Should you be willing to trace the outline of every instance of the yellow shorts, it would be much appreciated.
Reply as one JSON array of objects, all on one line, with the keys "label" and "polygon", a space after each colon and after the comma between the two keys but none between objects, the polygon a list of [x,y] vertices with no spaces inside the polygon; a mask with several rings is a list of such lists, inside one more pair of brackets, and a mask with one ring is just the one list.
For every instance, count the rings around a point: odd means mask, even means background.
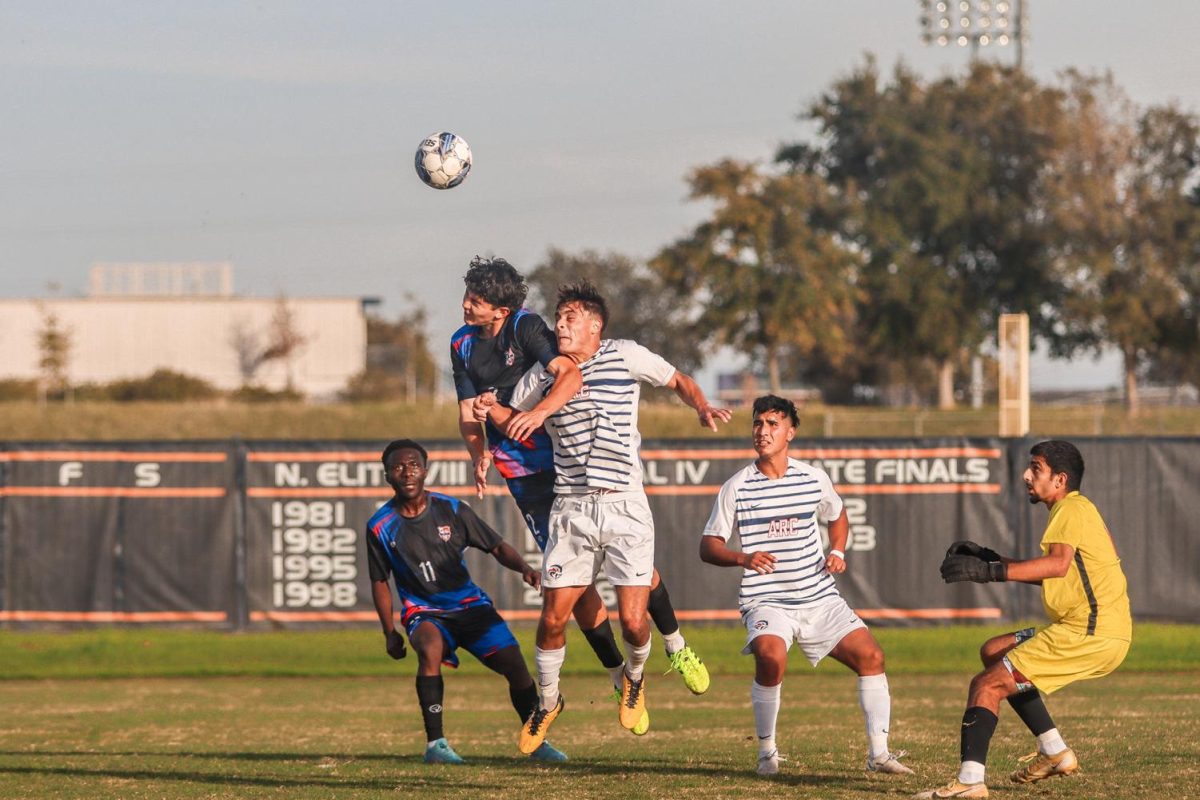
[{"label": "yellow shorts", "polygon": [[1021,642],[1006,654],[1005,660],[1021,689],[1021,675],[1043,693],[1049,694],[1076,681],[1102,677],[1114,671],[1123,661],[1131,644],[1127,641],[1092,635],[1058,624],[1052,624],[1036,631],[1035,635]]}]

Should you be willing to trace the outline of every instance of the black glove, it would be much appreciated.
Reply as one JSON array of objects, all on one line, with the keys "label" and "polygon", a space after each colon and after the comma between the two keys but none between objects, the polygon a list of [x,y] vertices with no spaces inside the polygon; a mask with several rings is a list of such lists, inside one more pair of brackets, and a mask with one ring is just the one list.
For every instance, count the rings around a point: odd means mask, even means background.
[{"label": "black glove", "polygon": [[946,556],[941,565],[940,570],[944,582],[949,583],[968,581],[982,583],[1007,580],[1007,565],[999,561],[990,562],[976,556],[955,554]]},{"label": "black glove", "polygon": [[402,635],[393,629],[387,634],[386,641],[386,648],[387,652],[392,658],[397,660],[405,658],[406,654],[406,648]]},{"label": "black glove", "polygon": [[988,562],[997,562],[1001,561],[1000,555],[996,551],[968,540],[961,540],[953,543],[946,553],[947,556],[958,555],[967,555],[976,557]]}]

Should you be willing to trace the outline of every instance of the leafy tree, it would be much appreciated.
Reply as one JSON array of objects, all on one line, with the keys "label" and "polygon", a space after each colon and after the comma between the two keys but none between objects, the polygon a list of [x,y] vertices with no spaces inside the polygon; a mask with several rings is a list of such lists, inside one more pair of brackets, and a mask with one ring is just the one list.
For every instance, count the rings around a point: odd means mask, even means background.
[{"label": "leafy tree", "polygon": [[1099,77],[1070,73],[1069,80],[1070,117],[1076,129],[1076,145],[1061,152],[1056,218],[1064,238],[1056,250],[1058,271],[1068,289],[1057,320],[1064,333],[1059,350],[1065,352],[1111,345],[1123,356],[1126,407],[1131,416],[1138,413],[1137,378],[1155,362],[1184,376],[1196,354],[1197,245],[1200,221],[1193,191],[1200,172],[1200,128],[1195,117],[1170,105],[1153,107],[1139,112],[1109,76]]},{"label": "leafy tree", "polygon": [[430,397],[436,394],[439,372],[430,351],[427,330],[427,312],[424,307],[416,306],[403,313],[393,322],[377,316],[367,317],[367,368],[351,378],[341,395],[349,401],[392,400],[402,399],[406,402],[413,402],[422,397]]},{"label": "leafy tree", "polygon": [[819,174],[798,169],[786,175],[767,174],[750,164],[729,160],[695,170],[690,177],[692,199],[706,201],[714,207],[711,216],[686,237],[663,249],[651,262],[651,267],[677,296],[691,299],[689,309],[697,339],[708,346],[728,344],[759,359],[766,367],[772,391],[780,390],[782,361],[786,353],[798,359],[824,359],[836,364],[844,359],[850,350],[858,290],[855,279],[861,259],[841,238],[840,230],[854,217],[854,199],[835,192]]},{"label": "leafy tree", "polygon": [[70,331],[62,325],[57,315],[43,306],[39,306],[42,319],[42,325],[37,334],[37,342],[39,353],[39,399],[43,402],[50,396],[64,398],[68,395],[70,388],[68,373],[72,343]]},{"label": "leafy tree", "polygon": [[1046,168],[1065,137],[1059,118],[1060,93],[1039,86],[1023,73],[977,62],[965,76],[945,78],[927,85],[903,65],[896,68],[889,83],[882,80],[874,61],[870,60],[822,96],[802,116],[818,125],[819,143],[784,146],[777,157],[794,169],[822,174],[835,188],[857,199],[862,217],[852,242],[862,253],[860,324],[867,333],[864,344],[877,359],[900,363],[905,374],[914,374],[930,363],[938,369],[938,406],[952,407],[954,364],[994,334],[999,313],[1022,310],[1030,313],[1038,330],[1048,330],[1040,309],[1056,301],[1056,286],[1048,273],[1045,243],[1052,232],[1046,224]]},{"label": "leafy tree", "polygon": [[526,276],[531,290],[530,305],[541,310],[548,323],[552,326],[558,286],[586,280],[596,285],[605,297],[610,310],[610,319],[604,333],[605,338],[635,340],[686,372],[695,371],[703,362],[701,349],[685,313],[685,305],[675,301],[657,273],[624,255],[613,252],[604,253],[588,250],[573,254],[555,248]]}]

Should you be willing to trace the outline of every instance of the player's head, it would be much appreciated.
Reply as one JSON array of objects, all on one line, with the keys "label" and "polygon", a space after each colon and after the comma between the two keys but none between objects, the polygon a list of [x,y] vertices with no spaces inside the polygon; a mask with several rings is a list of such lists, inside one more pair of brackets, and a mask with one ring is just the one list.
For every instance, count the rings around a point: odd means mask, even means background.
[{"label": "player's head", "polygon": [[560,352],[566,355],[583,354],[589,355],[597,349],[609,316],[607,304],[597,288],[588,281],[559,286],[556,309],[555,326]]},{"label": "player's head", "polygon": [[518,270],[502,258],[483,258],[476,256],[471,262],[464,279],[466,287],[463,300],[464,322],[470,325],[484,325],[501,320],[522,307],[527,296],[528,286]]},{"label": "player's head", "polygon": [[401,499],[410,500],[423,494],[427,468],[428,454],[424,447],[410,439],[399,439],[391,442],[385,447],[381,457],[385,472],[385,479]]},{"label": "player's head", "polygon": [[1031,458],[1023,477],[1029,492],[1030,503],[1054,502],[1072,492],[1080,489],[1084,472],[1084,461],[1080,452],[1072,443],[1062,440],[1047,440],[1034,445],[1030,450]]},{"label": "player's head", "polygon": [[787,450],[788,444],[794,438],[799,419],[795,404],[790,400],[774,395],[767,395],[756,398],[752,407],[753,423],[753,446],[761,458],[769,458]]}]

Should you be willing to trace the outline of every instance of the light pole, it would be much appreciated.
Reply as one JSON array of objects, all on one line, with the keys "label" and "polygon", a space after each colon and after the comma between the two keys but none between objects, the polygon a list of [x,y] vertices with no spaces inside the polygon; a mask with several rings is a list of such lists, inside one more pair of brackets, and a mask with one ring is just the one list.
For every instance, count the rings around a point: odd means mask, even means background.
[{"label": "light pole", "polygon": [[919,0],[921,11],[922,41],[928,45],[948,46],[952,44],[971,48],[972,58],[977,58],[980,47],[1015,45],[1016,68],[1024,69],[1024,47],[1028,38],[1028,0]]}]

